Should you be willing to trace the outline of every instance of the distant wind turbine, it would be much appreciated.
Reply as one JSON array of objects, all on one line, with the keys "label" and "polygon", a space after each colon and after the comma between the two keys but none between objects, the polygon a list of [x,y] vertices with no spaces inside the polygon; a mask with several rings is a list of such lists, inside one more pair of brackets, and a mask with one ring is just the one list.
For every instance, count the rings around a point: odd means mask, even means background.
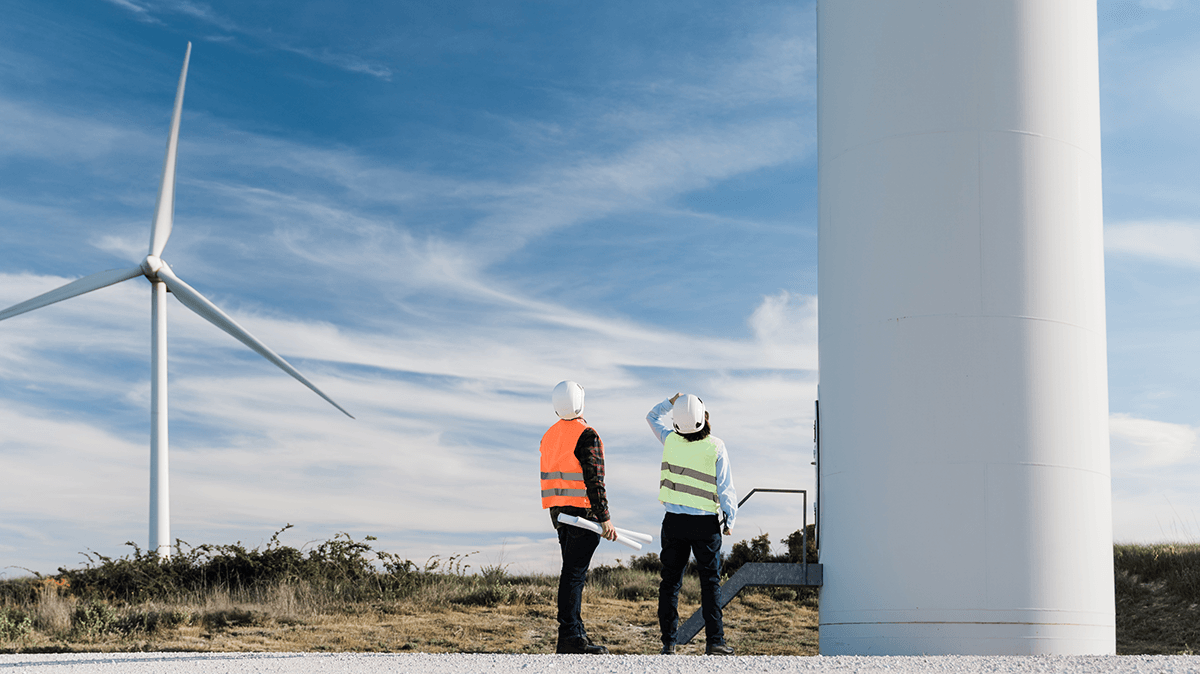
[{"label": "distant wind turbine", "polygon": [[302,383],[346,415],[353,417],[282,358],[238,324],[220,309],[177,276],[161,258],[172,229],[174,206],[176,156],[182,105],[191,46],[189,41],[178,85],[164,165],[152,228],[149,252],[139,266],[127,269],[105,271],[87,276],[1,311],[1,321],[54,303],[140,276],[147,278],[152,286],[151,381],[151,423],[149,549],[164,557],[170,555],[170,540],[168,452],[166,298],[168,290],[186,307],[229,334]]}]

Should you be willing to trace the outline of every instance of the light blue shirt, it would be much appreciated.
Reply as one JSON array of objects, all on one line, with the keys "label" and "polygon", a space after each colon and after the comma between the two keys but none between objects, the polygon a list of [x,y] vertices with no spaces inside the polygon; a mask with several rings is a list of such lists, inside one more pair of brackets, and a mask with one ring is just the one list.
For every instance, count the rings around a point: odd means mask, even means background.
[{"label": "light blue shirt", "polygon": [[[707,438],[716,445],[717,451],[716,468],[717,488],[721,509],[725,516],[725,526],[732,530],[737,512],[737,494],[733,482],[725,445],[719,438],[711,435]],[[647,422],[661,443],[665,443],[668,436],[675,432],[670,419],[673,406],[670,400],[666,399],[654,407],[647,415]],[[691,515],[711,515],[712,513],[693,507],[670,503],[663,503],[667,512]]]}]

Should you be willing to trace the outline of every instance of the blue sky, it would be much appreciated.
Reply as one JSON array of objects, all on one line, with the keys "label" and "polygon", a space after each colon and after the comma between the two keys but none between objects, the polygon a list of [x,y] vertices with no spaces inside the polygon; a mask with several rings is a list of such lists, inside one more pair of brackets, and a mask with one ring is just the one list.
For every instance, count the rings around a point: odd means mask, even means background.
[{"label": "blue sky", "polygon": [[[479,550],[475,563],[509,563],[512,570],[553,571],[558,548],[537,501],[536,443],[553,418],[548,391],[566,377],[588,387],[587,417],[606,440],[610,501],[617,525],[653,533],[661,514],[655,498],[660,447],[642,419],[652,405],[679,390],[697,393],[710,405],[716,432],[729,445],[737,487],[812,487],[812,402],[816,394],[816,208],[815,11],[811,2],[670,3],[603,2],[315,2],[203,3],[184,0],[8,1],[0,42],[0,307],[15,303],[82,275],[136,264],[145,254],[175,87],[186,43],[194,42],[180,141],[175,228],[164,256],[178,274],[291,362],[358,418],[351,421],[256,355],[170,300],[172,535],[189,542],[262,542],[286,522],[297,525],[283,540],[296,546],[343,530],[415,560]],[[1193,0],[1100,1],[1110,375],[1114,470],[1114,529],[1117,540],[1197,539],[1200,535],[1197,342],[1200,264],[1200,162],[1199,3]],[[149,287],[137,279],[0,323],[0,574],[17,575],[81,562],[80,551],[120,554],[127,539],[146,545],[149,409]],[[738,539],[769,531],[776,540],[800,527],[799,499],[757,495],[739,516]],[[603,544],[597,561],[626,556],[624,548]]]}]

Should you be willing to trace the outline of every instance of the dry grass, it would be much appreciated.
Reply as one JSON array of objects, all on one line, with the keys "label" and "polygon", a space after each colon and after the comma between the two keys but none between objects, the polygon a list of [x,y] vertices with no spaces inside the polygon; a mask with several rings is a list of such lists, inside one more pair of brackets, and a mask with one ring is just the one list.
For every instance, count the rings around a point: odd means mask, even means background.
[{"label": "dry grass", "polygon": [[1161,544],[1157,545],[1117,545],[1114,551],[1118,654],[1194,654],[1200,650],[1200,545]]},{"label": "dry grass", "polygon": [[[27,609],[37,619],[29,632],[6,639],[0,629],[0,652],[143,651],[289,651],[549,653],[554,651],[557,629],[555,618],[555,577],[527,577],[491,583],[452,581],[431,584],[405,600],[367,603],[336,603],[296,585],[282,584],[271,589],[234,595],[221,590],[168,602],[146,602],[116,607],[49,594]],[[657,653],[659,646],[655,595],[627,600],[615,595],[638,595],[657,585],[651,573],[622,569],[585,588],[584,618],[593,639],[608,646],[614,654]],[[728,641],[742,653],[781,654],[816,654],[816,603],[800,601],[785,590],[779,601],[767,594],[751,594],[734,600],[725,610]],[[698,588],[695,579],[689,579],[681,596],[680,614],[686,616],[698,608]],[[680,652],[702,652],[702,636]]]},{"label": "dry grass", "polygon": [[[83,572],[0,582],[0,652],[121,651],[321,651],[549,653],[554,651],[557,627],[554,617],[557,577],[540,575],[512,577],[501,566],[482,569],[480,575],[467,575],[460,559],[439,567],[428,562],[423,570],[408,562],[374,572],[357,552],[339,561],[316,560],[339,573],[303,577],[294,573],[269,583],[253,578],[237,586],[210,582],[170,585],[157,575],[159,567],[151,557],[105,562],[88,579]],[[1200,545],[1118,546],[1114,550],[1118,654],[1192,654],[1200,648]],[[619,654],[655,653],[660,649],[656,616],[657,578],[648,555],[629,567],[595,567],[584,593],[584,620],[593,639]],[[740,654],[817,654],[817,595],[776,588],[743,593],[725,609],[726,637]],[[697,578],[686,575],[680,598],[680,615],[689,616],[699,605]],[[269,554],[299,556],[284,548],[269,548],[261,554],[229,546],[237,555],[214,559],[229,566],[229,559],[259,563]],[[166,591],[117,593],[96,590],[105,587],[144,587],[147,576]],[[701,652],[703,638],[679,649],[684,653]],[[370,550],[347,538],[341,550]],[[203,559],[181,568],[184,573],[199,568]],[[103,585],[107,577],[124,584]],[[357,576],[339,572],[361,568]]]}]

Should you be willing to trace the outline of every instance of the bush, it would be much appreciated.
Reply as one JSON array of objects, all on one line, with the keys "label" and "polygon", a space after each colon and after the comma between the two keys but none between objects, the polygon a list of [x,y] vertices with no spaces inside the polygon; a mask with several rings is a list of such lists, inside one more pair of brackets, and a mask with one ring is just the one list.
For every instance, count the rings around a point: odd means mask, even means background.
[{"label": "bush", "polygon": [[469,592],[461,596],[452,598],[451,602],[456,604],[493,607],[497,605],[512,603],[514,593],[511,587],[496,585],[488,585]]},{"label": "bush", "polygon": [[17,642],[27,640],[33,631],[32,617],[27,613],[8,607],[0,609],[0,641],[7,642]]},{"label": "bush", "polygon": [[616,588],[614,594],[615,598],[631,601],[637,601],[657,598],[659,589],[658,584],[654,582],[652,578],[643,574],[644,575],[630,578]]},{"label": "bush", "polygon": [[72,617],[72,623],[75,635],[85,640],[93,640],[106,633],[115,631],[117,620],[117,613],[112,607],[105,603],[93,599],[77,607]]},{"label": "bush", "polygon": [[807,541],[807,563],[814,563],[818,562],[818,553],[815,538],[815,524],[808,524],[806,537],[802,530],[797,530],[780,541],[788,547],[787,562],[799,563],[804,559],[803,550]]},{"label": "bush", "polygon": [[[293,526],[289,524],[273,535],[265,548],[248,549],[241,544],[188,546],[184,541],[176,541],[174,554],[164,559],[155,552],[144,551],[133,543],[126,543],[134,549],[130,555],[116,559],[94,553],[86,554],[87,564],[81,569],[60,568],[57,577],[71,593],[82,598],[129,602],[164,600],[183,595],[216,590],[232,592],[265,591],[286,584],[306,585],[344,601],[357,601],[399,598],[416,589],[422,573],[413,562],[370,548],[371,535],[358,542],[342,532],[307,552],[279,543],[279,535]],[[465,570],[460,556],[450,558],[450,566],[460,572]],[[423,570],[426,574],[434,572],[441,563],[435,559]]]},{"label": "bush", "polygon": [[221,608],[206,612],[201,618],[201,624],[208,629],[223,629],[231,627],[258,626],[264,622],[264,615],[257,611],[239,608]]},{"label": "bush", "polygon": [[772,554],[769,534],[765,533],[748,541],[744,540],[734,544],[728,554],[722,557],[722,573],[727,576],[731,576],[742,566],[747,563],[799,563],[804,559],[802,555],[806,539],[808,550],[807,561],[814,564],[817,560],[817,551],[813,540],[814,525],[809,524],[807,538],[802,530],[797,530],[779,541],[787,546],[788,552],[777,556]]},{"label": "bush", "polygon": [[644,555],[631,557],[630,562],[630,568],[636,570],[648,572],[655,574],[661,574],[662,564],[658,554],[652,552]]},{"label": "bush", "polygon": [[164,630],[191,623],[193,619],[192,613],[181,610],[163,610],[145,609],[132,611],[117,619],[114,624],[114,630],[119,633],[128,634],[142,633],[148,635],[152,635]]},{"label": "bush", "polygon": [[729,553],[724,557],[722,565],[722,573],[731,576],[742,566],[747,563],[787,561],[771,555],[769,534],[765,533],[748,541],[744,540],[734,544]]}]

